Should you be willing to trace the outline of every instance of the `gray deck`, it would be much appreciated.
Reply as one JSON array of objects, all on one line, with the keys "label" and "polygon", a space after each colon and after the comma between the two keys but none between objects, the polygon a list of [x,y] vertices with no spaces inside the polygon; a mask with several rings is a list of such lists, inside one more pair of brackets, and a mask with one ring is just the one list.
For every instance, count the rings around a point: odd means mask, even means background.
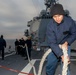
[{"label": "gray deck", "polygon": [[[10,72],[7,68],[12,68],[12,69],[21,71],[23,68],[27,66],[28,62],[28,60],[24,60],[24,57],[22,57],[19,55],[14,54],[12,55],[11,55],[7,57],[5,57],[5,60],[1,60],[0,58],[0,65],[8,67],[5,69],[4,68],[0,68],[0,74],[3,75],[17,75],[20,73],[16,72],[18,73],[11,71]],[[34,65],[36,69],[36,72],[38,72],[38,68],[40,61],[41,58],[43,54],[43,51],[32,51],[32,61],[33,59],[36,60],[35,64]],[[71,62],[71,75],[76,75],[76,69],[75,71],[76,67],[76,60],[75,60]],[[46,60],[43,67],[42,75],[46,75],[45,72],[45,70]],[[54,75],[58,75],[60,72],[60,65],[59,65],[56,71],[56,74]],[[72,52],[72,55],[71,59],[76,59],[76,56],[72,56],[74,55],[76,55],[75,52]],[[33,74],[33,70],[31,68],[30,73],[31,74]],[[28,75],[26,74],[20,74],[23,75]]]}]

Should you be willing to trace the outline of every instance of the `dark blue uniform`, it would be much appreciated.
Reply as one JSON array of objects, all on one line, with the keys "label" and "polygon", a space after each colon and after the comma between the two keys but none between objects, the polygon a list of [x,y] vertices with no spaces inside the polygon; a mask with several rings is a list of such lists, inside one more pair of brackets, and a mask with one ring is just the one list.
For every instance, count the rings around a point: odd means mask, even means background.
[{"label": "dark blue uniform", "polygon": [[2,38],[0,38],[0,50],[2,53],[2,60],[4,60],[4,49],[6,46],[6,41]]},{"label": "dark blue uniform", "polygon": [[[57,24],[52,18],[50,21],[49,25],[47,27],[46,37],[47,39],[48,45],[51,47],[52,51],[48,56],[47,60],[46,71],[47,75],[54,75],[57,65],[59,59],[63,54],[62,50],[59,48],[59,44],[63,44],[66,40],[68,42],[69,46],[75,41],[76,37],[76,25],[74,21],[73,21],[71,17],[67,16],[64,16],[63,21],[59,24]],[[70,75],[69,73],[68,75]],[[69,52],[69,49],[68,50]]]},{"label": "dark blue uniform", "polygon": [[32,48],[31,50],[32,46],[32,42],[31,39],[28,39],[24,42],[26,43],[28,48],[28,53],[31,60],[31,52]]},{"label": "dark blue uniform", "polygon": [[76,38],[76,25],[74,21],[69,17],[64,17],[64,18],[60,25],[58,25],[52,18],[50,21],[49,25],[47,27],[47,33],[46,34],[49,46],[50,46],[55,54],[59,57],[63,54],[61,49],[60,49],[58,45],[61,44],[63,44],[66,40],[69,44],[70,46],[74,41]]}]

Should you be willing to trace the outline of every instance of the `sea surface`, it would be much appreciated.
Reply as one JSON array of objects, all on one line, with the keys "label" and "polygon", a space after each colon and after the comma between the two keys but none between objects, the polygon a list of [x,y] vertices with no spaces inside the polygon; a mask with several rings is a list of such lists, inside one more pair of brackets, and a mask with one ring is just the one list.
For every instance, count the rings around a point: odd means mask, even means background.
[{"label": "sea surface", "polygon": [[15,51],[15,39],[7,39],[6,41],[6,45],[5,52],[10,52],[8,51],[12,52],[10,51]]},{"label": "sea surface", "polygon": [[[15,39],[9,39],[5,41],[7,42],[6,43],[7,45],[5,49],[5,52],[14,51],[15,51]],[[71,46],[71,50],[72,49],[76,50],[76,41],[74,41]],[[9,47],[9,46],[11,46],[10,50]]]}]

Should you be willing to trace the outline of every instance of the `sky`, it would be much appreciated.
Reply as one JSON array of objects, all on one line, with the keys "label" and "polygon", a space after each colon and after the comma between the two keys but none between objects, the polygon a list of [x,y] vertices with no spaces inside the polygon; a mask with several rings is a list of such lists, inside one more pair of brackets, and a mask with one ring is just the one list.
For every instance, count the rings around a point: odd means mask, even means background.
[{"label": "sky", "polygon": [[[0,0],[0,35],[3,34],[5,39],[12,39],[21,38],[24,34],[24,32],[27,28],[27,22],[33,19],[33,17],[38,16],[41,11],[41,10],[46,9],[45,5],[44,4],[44,0]],[[70,14],[75,21],[76,19],[76,9],[75,11],[76,3],[75,5],[76,1],[76,0],[59,0],[59,4],[60,3],[63,5],[64,9],[68,9],[70,12]]]}]

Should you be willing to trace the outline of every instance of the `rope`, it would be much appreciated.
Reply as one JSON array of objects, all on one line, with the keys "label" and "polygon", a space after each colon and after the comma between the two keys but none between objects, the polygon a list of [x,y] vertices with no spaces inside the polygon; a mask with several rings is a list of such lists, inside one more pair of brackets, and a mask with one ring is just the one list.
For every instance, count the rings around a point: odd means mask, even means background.
[{"label": "rope", "polygon": [[31,61],[29,57],[28,48],[26,44],[25,43],[26,49],[28,60],[30,64],[33,68],[34,75],[36,75],[36,70],[34,66],[31,62]]},{"label": "rope", "polygon": [[46,58],[52,50],[50,49],[46,51],[42,58],[39,66],[38,75],[41,75],[41,71],[42,71],[43,64]]},{"label": "rope", "polygon": [[[62,72],[62,75],[67,75],[68,66],[68,62],[67,55],[68,57],[67,49],[66,51],[64,47],[63,52],[64,56],[64,60]],[[49,54],[49,53],[53,51],[50,49],[48,49],[44,54],[42,58],[39,66],[38,75],[40,75],[41,75],[43,65],[46,58]],[[33,64],[32,66],[32,64],[29,57],[27,45],[24,46],[26,46],[26,50],[28,58],[29,63],[30,63],[33,68],[34,75],[37,75],[36,73],[36,69],[35,68]],[[61,45],[58,46],[61,48]]]},{"label": "rope", "polygon": [[[63,69],[62,70],[62,75],[67,75],[68,65],[68,61],[67,57],[68,53],[67,55],[67,49],[66,51],[64,47],[63,51],[64,57]],[[41,75],[43,64],[46,58],[52,50],[50,49],[48,49],[45,53],[42,58],[39,66],[38,75]],[[58,46],[61,48],[61,45]]]},{"label": "rope", "polygon": [[62,75],[67,75],[68,67],[68,61],[67,57],[68,55],[67,50],[63,49],[64,56],[64,60],[62,72]]}]

